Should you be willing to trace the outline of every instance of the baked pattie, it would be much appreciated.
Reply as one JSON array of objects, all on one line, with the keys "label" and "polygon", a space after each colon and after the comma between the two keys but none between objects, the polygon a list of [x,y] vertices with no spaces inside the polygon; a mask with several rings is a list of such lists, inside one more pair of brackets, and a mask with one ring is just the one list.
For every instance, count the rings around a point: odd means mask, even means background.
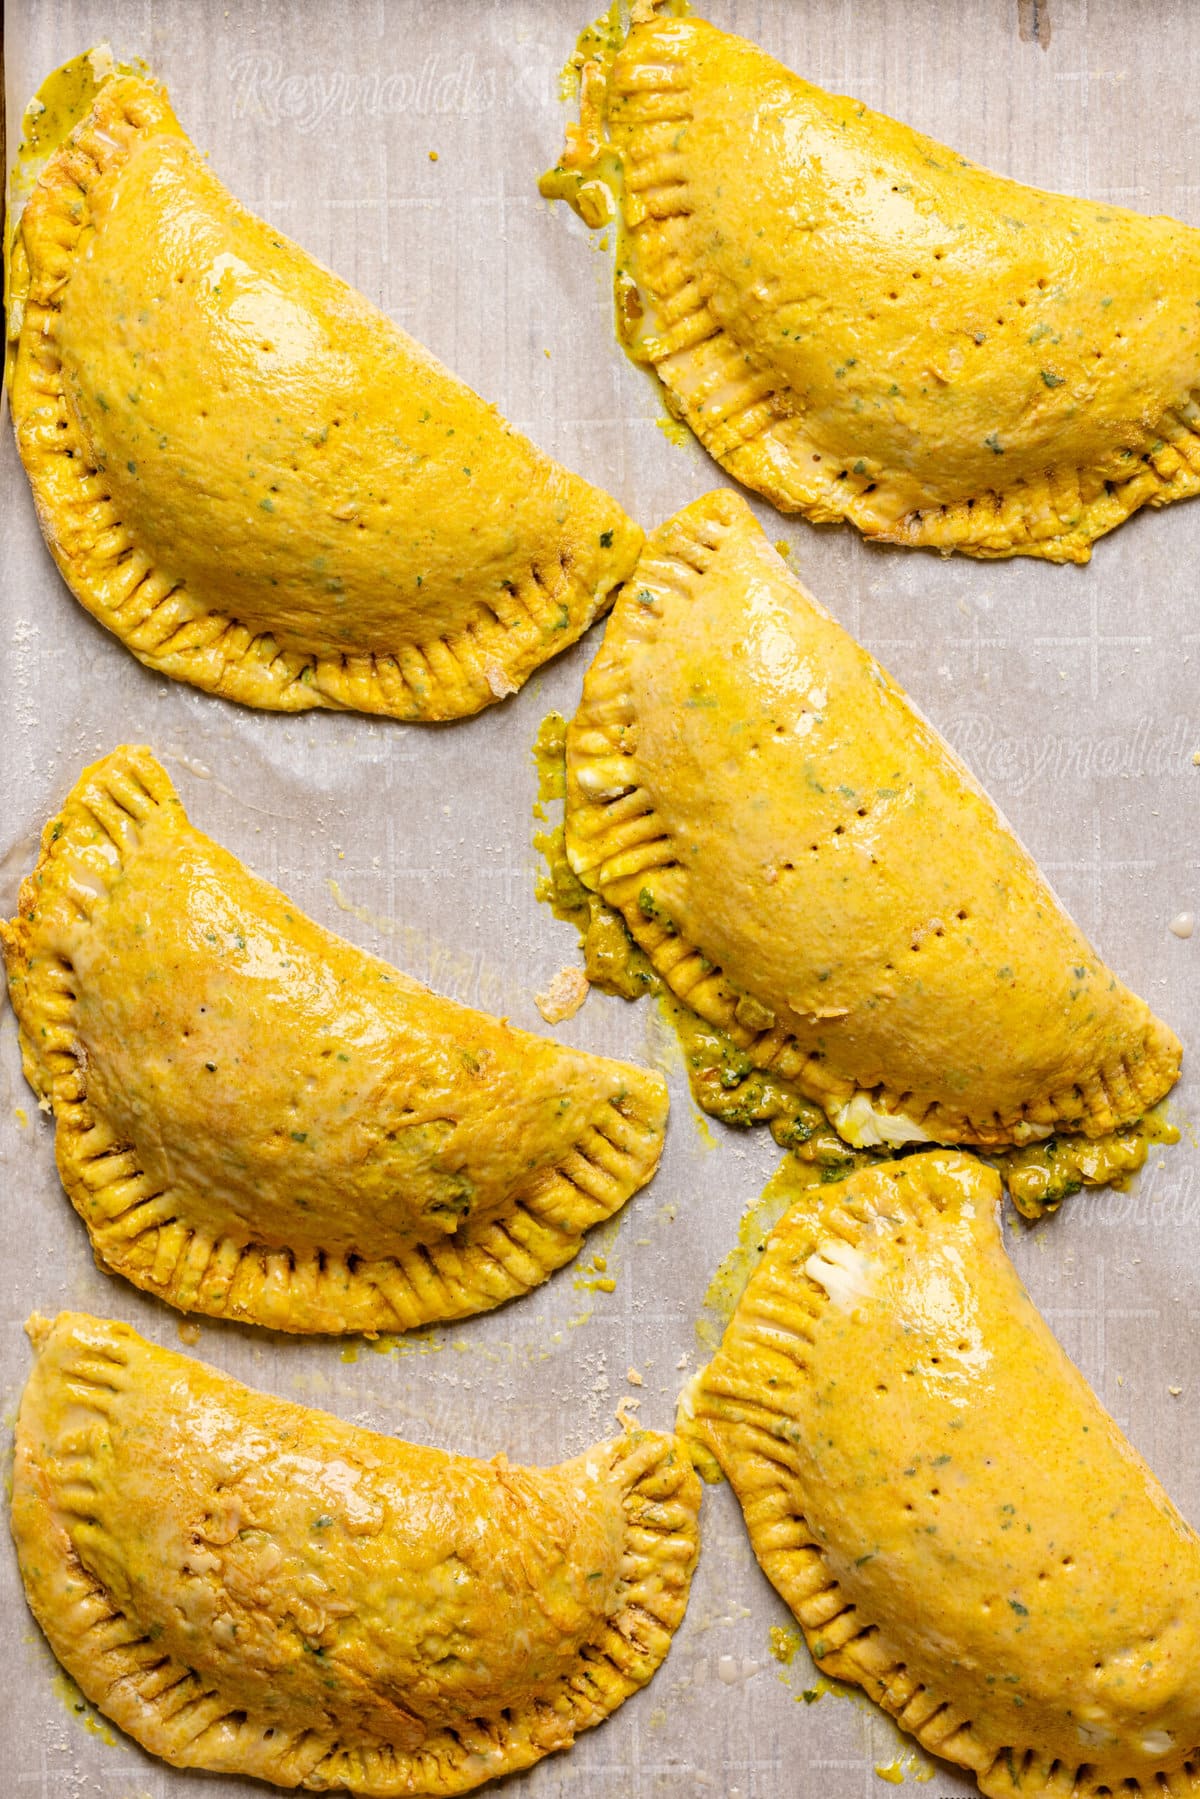
[{"label": "baked pattie", "polygon": [[697,18],[656,16],[635,24],[609,68],[594,57],[583,66],[581,126],[544,189],[569,195],[618,163],[623,240],[617,291],[619,328],[633,356],[655,368],[671,405],[728,472],[784,509],[818,522],[850,521],[871,539],[991,557],[1027,554],[1058,562],[1088,560],[1091,543],[1145,504],[1160,506],[1200,490],[1200,233],[1173,220],[1029,188],[976,167],[960,155],[852,99],[825,94],[746,41]]},{"label": "baked pattie", "polygon": [[699,1483],[677,1439],[639,1430],[550,1469],[522,1469],[411,1445],[249,1389],[187,1357],[151,1346],[126,1325],[68,1313],[29,1323],[38,1356],[17,1419],[12,1525],[29,1603],[58,1658],[87,1697],[146,1749],[176,1765],[266,1778],[280,1786],[375,1795],[456,1794],[536,1761],[602,1720],[655,1673],[683,1616],[698,1546]]},{"label": "baked pattie", "polygon": [[575,1254],[589,1226],[612,1215],[652,1175],[661,1153],[668,1100],[660,1075],[563,1046],[442,998],[306,918],[280,893],[191,826],[166,774],[148,750],[123,746],[86,771],[43,834],[41,860],[22,886],[18,918],[0,929],[27,1080],[55,1113],[58,1172],[90,1233],[98,1262],[182,1309],[300,1332],[398,1330],[486,1310],[533,1287]]},{"label": "baked pattie", "polygon": [[759,1564],[795,1614],[822,1672],[860,1685],[929,1751],[973,1770],[985,1794],[1032,1799],[1200,1792],[1200,1543],[1051,1335],[1005,1255],[998,1224],[999,1176],[961,1152],[928,1152],[860,1171],[838,1185],[810,1188],[776,1226],[714,1358],[685,1395],[684,1411],[735,1487]]},{"label": "baked pattie", "polygon": [[20,219],[14,243],[11,404],[17,438],[48,545],[75,597],[152,669],[250,705],[288,711],[330,706],[432,721],[471,714],[518,688],[533,670],[577,638],[604,608],[636,557],[642,534],[612,498],[555,464],[372,305],[232,198],[179,127],[160,85],[134,75],[112,74],[64,145],[50,155]]},{"label": "baked pattie", "polygon": [[807,594],[769,544],[743,499],[726,490],[696,501],[655,531],[616,606],[567,737],[566,850],[575,874],[614,909],[675,994],[751,1058],[822,1106],[843,1136],[858,1147],[960,1141],[998,1148],[1063,1131],[1098,1137],[1139,1119],[1176,1081],[1181,1051],[1175,1036],[1102,964],[969,772],[880,667]]}]

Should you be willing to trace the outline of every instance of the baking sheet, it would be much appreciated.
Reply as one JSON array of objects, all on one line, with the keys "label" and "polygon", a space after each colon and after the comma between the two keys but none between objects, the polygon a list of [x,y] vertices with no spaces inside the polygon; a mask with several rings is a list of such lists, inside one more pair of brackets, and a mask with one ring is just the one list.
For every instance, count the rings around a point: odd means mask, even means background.
[{"label": "baking sheet", "polygon": [[[10,148],[26,100],[49,69],[96,40],[147,59],[168,84],[180,117],[236,194],[360,288],[551,452],[614,492],[648,526],[724,478],[695,445],[670,441],[654,386],[617,349],[610,322],[610,260],[567,209],[540,200],[535,177],[556,157],[565,115],[558,78],[589,4],[419,4],[412,0],[8,0],[3,14]],[[543,1029],[532,995],[577,954],[573,932],[534,900],[531,742],[547,710],[572,711],[600,629],[498,708],[445,729],[330,714],[293,719],[243,710],[147,673],[69,597],[43,547],[6,419],[0,437],[1,769],[0,901],[10,914],[40,828],[85,763],[123,739],[149,742],[165,759],[192,818],[322,921],[458,999]],[[1197,1067],[1199,942],[1170,935],[1169,919],[1200,904],[1197,560],[1200,501],[1131,520],[1080,571],[1018,561],[992,565],[865,546],[849,529],[819,530],[758,510],[811,588],[890,668],[977,771],[1114,968],[1176,1027]],[[358,1352],[204,1321],[193,1353],[258,1386],[424,1443],[549,1462],[615,1430],[614,1407],[628,1393],[649,1425],[670,1426],[677,1388],[702,1355],[695,1328],[709,1279],[779,1155],[766,1132],[735,1134],[697,1119],[672,1042],[651,1009],[595,994],[560,1037],[601,1052],[654,1059],[671,1077],[673,1114],[661,1173],[589,1246],[606,1255],[613,1293],[587,1287],[579,1264],[500,1313]],[[1200,184],[1192,180],[1200,84],[1200,13],[1185,0],[798,0],[712,1],[707,10],[823,85],[851,92],[1015,177],[1200,222]],[[728,1487],[706,1492],[702,1553],[687,1620],[662,1671],[609,1722],[505,1788],[527,1795],[843,1799],[884,1792],[874,1769],[933,1770],[872,1707],[834,1696],[803,1704],[816,1676],[802,1649],[787,1668],[770,1657],[768,1629],[789,1619],[754,1564]],[[1200,1521],[1200,1361],[1195,1344],[1200,1188],[1194,1072],[1172,1106],[1184,1136],[1125,1194],[1081,1195],[1053,1221],[1008,1232],[1013,1256],[1056,1332],[1188,1516]],[[179,1348],[178,1316],[97,1268],[54,1172],[51,1128],[22,1084],[12,1012],[0,1015],[0,1166],[3,1186],[0,1357],[6,1423],[29,1365],[22,1325],[29,1310],[77,1307],[129,1320],[155,1341]],[[32,1799],[167,1799],[262,1794],[261,1784],[176,1772],[145,1756],[72,1700],[24,1606],[12,1553],[0,1544],[0,1723],[8,1789]],[[937,1766],[930,1799],[975,1790],[957,1772]]]}]

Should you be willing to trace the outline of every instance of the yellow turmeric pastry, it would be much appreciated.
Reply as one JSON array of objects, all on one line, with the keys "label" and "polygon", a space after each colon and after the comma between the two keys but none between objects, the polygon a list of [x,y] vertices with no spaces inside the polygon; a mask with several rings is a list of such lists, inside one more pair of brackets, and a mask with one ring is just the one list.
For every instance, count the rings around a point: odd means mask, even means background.
[{"label": "yellow turmeric pastry", "polygon": [[655,1673],[683,1616],[697,1551],[698,1481],[675,1438],[639,1430],[550,1469],[522,1469],[410,1445],[249,1389],[187,1357],[154,1347],[122,1324],[68,1314],[29,1322],[38,1356],[17,1419],[12,1525],[29,1603],[54,1652],[87,1697],[146,1749],[176,1765],[266,1778],[281,1786],[376,1795],[454,1794],[535,1762],[607,1716]]},{"label": "yellow turmeric pastry", "polygon": [[820,522],[849,520],[871,539],[993,557],[1024,553],[1054,561],[1087,561],[1091,543],[1146,503],[1157,507],[1200,490],[1200,233],[1173,220],[1031,189],[978,168],[956,153],[853,100],[820,91],[744,40],[695,18],[652,17],[634,25],[616,57],[592,56],[583,67],[581,123],[542,190],[572,197],[592,223],[601,216],[596,183],[606,174],[617,188],[624,236],[617,291],[619,326],[632,355],[655,368],[671,404],[729,473],[782,508]]},{"label": "yellow turmeric pastry", "polygon": [[811,599],[770,546],[745,502],[727,489],[696,501],[654,533],[617,604],[567,737],[566,851],[576,876],[615,909],[678,999],[733,1040],[749,1059],[821,1105],[845,1139],[858,1147],[964,1141],[997,1148],[1066,1130],[1097,1138],[1141,1117],[1176,1081],[1181,1051],[1174,1035],[1101,963],[971,775],[876,662]]},{"label": "yellow turmeric pastry", "polygon": [[526,1291],[574,1256],[588,1227],[615,1212],[653,1173],[661,1152],[668,1100],[660,1075],[565,1047],[444,999],[317,925],[188,822],[169,780],[148,750],[122,747],[86,771],[44,833],[39,864],[22,885],[19,916],[0,930],[27,1080],[55,1114],[59,1175],[89,1231],[99,1262],[180,1308],[304,1333],[401,1329],[485,1310]]},{"label": "yellow turmeric pastry", "polygon": [[985,1795],[1083,1799],[1116,1793],[1188,1796],[1200,1792],[1200,1542],[1099,1403],[1037,1313],[1003,1250],[997,1216],[999,1176],[960,1152],[931,1152],[861,1171],[838,1185],[812,1189],[784,1215],[743,1295],[717,1355],[684,1396],[684,1412],[734,1484],[759,1563],[797,1617],[823,1673],[859,1684],[929,1750],[973,1770]]},{"label": "yellow turmeric pastry", "polygon": [[19,221],[12,256],[12,414],[46,541],[75,596],[149,667],[247,704],[289,711],[335,706],[428,721],[466,715],[515,690],[535,668],[577,638],[603,609],[635,558],[642,536],[615,501],[551,461],[374,307],[230,196],[178,125],[160,85],[135,75],[113,73],[62,146],[50,154]]}]

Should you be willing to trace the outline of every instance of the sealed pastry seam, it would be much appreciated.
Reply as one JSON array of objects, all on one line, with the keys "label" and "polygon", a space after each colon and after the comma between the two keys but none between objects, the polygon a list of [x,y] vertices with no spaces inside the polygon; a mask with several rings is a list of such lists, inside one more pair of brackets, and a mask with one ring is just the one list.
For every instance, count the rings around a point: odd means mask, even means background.
[{"label": "sealed pastry seam", "polygon": [[[340,1787],[372,1797],[455,1794],[529,1765],[600,1722],[653,1675],[682,1619],[697,1551],[699,1484],[675,1438],[639,1431],[553,1469],[524,1470],[417,1448],[253,1392],[178,1355],[151,1347],[126,1326],[67,1314],[30,1323],[39,1356],[18,1419],[12,1522],[28,1600],[57,1657],[89,1699],[145,1748],[175,1765],[245,1775],[318,1792]],[[153,1504],[160,1529],[147,1537],[138,1507]],[[506,1591],[498,1609],[487,1569]],[[509,1638],[510,1625],[525,1634],[523,1652]]]},{"label": "sealed pastry seam", "polygon": [[[245,704],[289,711],[328,706],[432,721],[470,714],[516,690],[535,668],[574,640],[603,611],[635,556],[642,535],[610,498],[557,467],[371,307],[232,202],[198,160],[155,83],[118,74],[102,85],[90,113],[46,164],[17,228],[12,287],[20,329],[11,385],[14,425],[46,541],[74,595],[149,667]],[[186,259],[193,231],[198,266],[129,272],[114,248],[109,271],[104,238],[114,209],[178,205],[194,186],[196,220],[176,232]],[[62,348],[64,310],[80,267],[99,263],[101,288],[73,329],[85,351],[93,333],[110,332],[91,366]],[[456,544],[431,580],[453,615],[443,626],[423,584],[420,521],[453,534]],[[242,444],[232,387],[249,381],[259,411],[279,379],[281,416],[256,422],[264,437]],[[360,419],[354,357],[370,355],[395,414]],[[121,196],[128,164],[171,146],[160,194]],[[295,333],[294,364],[319,363],[299,401],[287,344],[248,342],[259,313],[262,332]],[[212,411],[214,443],[173,460],[164,423],[203,434]],[[438,491],[411,512],[407,486],[438,460]],[[182,312],[171,339],[149,341],[173,288]],[[238,279],[245,284],[221,320],[201,316]],[[138,317],[104,320],[107,283]],[[111,400],[92,382],[141,382],[147,389]],[[280,516],[276,561],[289,560],[288,576],[270,574],[272,513]],[[456,424],[477,468],[452,466]],[[155,213],[147,219],[167,261],[171,233]],[[219,323],[240,358],[222,366]],[[378,557],[378,576],[353,540],[361,534]],[[195,569],[190,579],[176,568],[186,540]],[[263,275],[235,250],[274,259]],[[339,457],[327,443],[341,435],[355,440]],[[305,311],[307,284],[325,310]],[[192,542],[208,530],[212,555]],[[311,539],[310,568],[295,561]],[[429,434],[441,430],[441,449],[428,449]]]},{"label": "sealed pastry seam", "polygon": [[525,1292],[574,1256],[588,1228],[615,1212],[655,1171],[662,1146],[667,1100],[660,1076],[533,1037],[440,998],[312,924],[189,825],[167,776],[147,749],[121,748],[86,773],[44,834],[40,862],[23,887],[19,917],[0,928],[27,1079],[55,1114],[58,1172],[103,1264],[181,1309],[300,1331],[401,1330],[488,1309]]},{"label": "sealed pastry seam", "polygon": [[683,1418],[732,1480],[760,1566],[795,1614],[822,1673],[858,1684],[928,1751],[971,1770],[990,1799],[1085,1799],[1118,1791],[1185,1796],[1200,1792],[1200,1721],[1195,1713],[1193,1659],[1200,1645],[1200,1550],[1197,1539],[1053,1340],[1006,1261],[996,1218],[999,1179],[957,1152],[927,1152],[810,1194],[783,1217],[740,1302],[716,1357],[684,1393]]},{"label": "sealed pastry seam", "polygon": [[[567,854],[575,874],[614,908],[675,995],[766,1069],[820,1105],[845,1138],[861,1147],[961,1141],[998,1148],[1069,1130],[1096,1137],[1139,1119],[1177,1079],[1180,1050],[1175,1036],[1101,966],[976,782],[879,667],[847,639],[770,551],[745,502],[725,490],[695,502],[653,533],[614,613],[568,736]],[[972,1075],[972,1102],[964,1107],[937,1055],[924,1056],[912,1031],[954,1034],[983,1001],[996,1007],[980,1039],[1004,1045],[994,1087],[1010,1094],[1002,1105],[980,1103],[989,1085],[985,1068]],[[1054,1029],[1064,1060],[1042,1089],[1022,1093],[1002,1075],[1017,1047],[1037,1066],[1040,1039]],[[1041,979],[1052,979],[1080,1023],[1075,1032],[1039,998]],[[923,950],[937,958],[940,1000],[919,1000]],[[888,1056],[904,1052],[923,1084],[889,1080]],[[911,1023],[893,1041],[883,1006],[912,1004]],[[1028,958],[1026,1000],[1009,1008],[1002,996]],[[874,922],[853,940],[856,899]],[[900,918],[911,910],[913,939],[902,944]],[[829,966],[812,965],[818,934]],[[981,917],[960,896],[969,880]],[[946,1008],[956,982],[958,1026]],[[756,985],[754,969],[770,965],[772,976]],[[897,907],[879,909],[890,883]],[[697,841],[681,841],[675,815]],[[1036,979],[1032,961],[1053,955]]]},{"label": "sealed pastry seam", "polygon": [[1200,269],[1195,232],[1171,221],[1041,192],[977,169],[956,153],[849,99],[824,94],[745,41],[696,19],[660,17],[636,23],[608,70],[595,61],[583,73],[580,126],[547,190],[617,158],[627,271],[618,276],[618,319],[631,354],[653,366],[675,408],[727,472],[779,506],[818,522],[848,521],[876,540],[990,557],[1027,554],[1055,561],[1087,561],[1091,543],[1144,505],[1161,506],[1200,491],[1200,394],[1194,309]]}]

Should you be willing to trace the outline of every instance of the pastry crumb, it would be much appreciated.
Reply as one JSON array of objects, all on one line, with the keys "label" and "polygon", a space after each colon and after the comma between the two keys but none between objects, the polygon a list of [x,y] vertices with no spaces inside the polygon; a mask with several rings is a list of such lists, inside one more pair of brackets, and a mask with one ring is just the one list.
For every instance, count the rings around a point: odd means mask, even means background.
[{"label": "pastry crumb", "polygon": [[439,159],[439,153],[435,150],[430,149],[428,153],[429,161],[436,163]]},{"label": "pastry crumb", "polygon": [[627,1379],[630,1384],[639,1387],[644,1386],[644,1380],[642,1375],[632,1364],[627,1371]]},{"label": "pastry crumb", "polygon": [[566,966],[559,970],[544,991],[535,995],[535,1003],[543,1019],[552,1026],[574,1016],[586,1000],[590,985],[586,973],[578,966]]},{"label": "pastry crumb", "polygon": [[1172,918],[1168,928],[1177,938],[1186,939],[1192,936],[1194,928],[1194,914],[1190,911],[1181,911]]},{"label": "pastry crumb", "polygon": [[630,1430],[638,1428],[638,1419],[636,1415],[641,1403],[640,1399],[626,1395],[622,1397],[614,1412],[615,1420],[625,1429]]},{"label": "pastry crumb", "polygon": [[179,1338],[182,1342],[190,1346],[194,1346],[200,1341],[201,1331],[199,1324],[192,1320],[180,1319],[177,1323],[177,1330]]},{"label": "pastry crumb", "polygon": [[1173,1385],[1168,1388],[1169,1394],[1173,1397],[1177,1397],[1181,1395],[1182,1391],[1182,1387],[1177,1385]]},{"label": "pastry crumb", "polygon": [[484,664],[484,672],[490,691],[497,700],[502,699],[518,691],[518,685],[493,661],[489,661]]}]

